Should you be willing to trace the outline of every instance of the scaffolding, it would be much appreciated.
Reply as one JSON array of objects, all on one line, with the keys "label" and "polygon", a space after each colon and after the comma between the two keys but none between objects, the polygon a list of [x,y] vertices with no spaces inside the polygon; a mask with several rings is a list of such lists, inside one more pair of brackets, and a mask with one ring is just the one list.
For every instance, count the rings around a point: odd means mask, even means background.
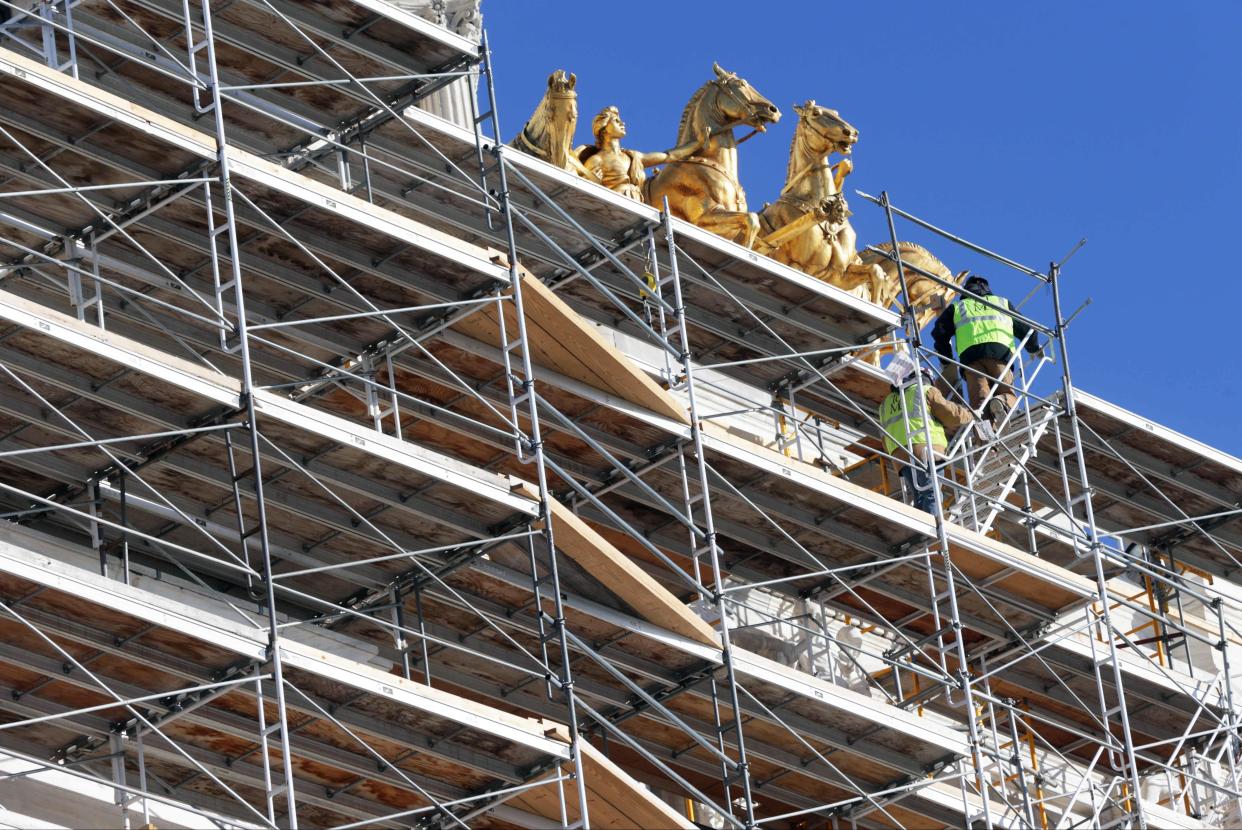
[{"label": "scaffolding", "polygon": [[[894,268],[903,289],[899,313],[878,306],[504,146],[489,50],[378,0],[237,0],[211,5],[189,0],[0,0],[0,383],[0,678],[3,787],[51,772],[107,786],[123,826],[171,821],[229,827],[960,827],[1223,827],[1242,819],[1232,661],[1242,640],[1237,588],[1242,462],[1076,389],[1069,369],[1061,263],[1030,269],[867,193],[857,199],[882,215],[890,239],[868,250]],[[992,430],[974,422],[922,466],[933,483],[934,511],[909,508],[875,414],[890,385],[876,358],[898,351],[931,366],[907,283],[958,284],[903,257],[898,229],[935,241],[938,253],[1028,281],[1047,314],[1017,310],[1045,348],[1013,359],[1015,406]],[[454,82],[479,86],[470,128],[410,108]]]}]

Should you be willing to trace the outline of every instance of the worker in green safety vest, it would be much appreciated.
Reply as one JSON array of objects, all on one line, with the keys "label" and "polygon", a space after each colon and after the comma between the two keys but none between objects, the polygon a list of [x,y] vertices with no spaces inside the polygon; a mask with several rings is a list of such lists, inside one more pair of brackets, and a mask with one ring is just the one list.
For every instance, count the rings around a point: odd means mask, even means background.
[{"label": "worker in green safety vest", "polygon": [[1008,299],[992,293],[986,278],[976,275],[967,279],[964,285],[965,292],[959,300],[949,305],[934,324],[932,334],[937,353],[941,355],[944,374],[951,388],[956,390],[958,383],[958,367],[953,362],[953,341],[956,341],[957,361],[966,368],[966,386],[971,405],[978,413],[987,402],[987,416],[998,426],[1018,401],[1012,385],[1013,373],[1009,366],[1017,342],[1024,342],[1026,350],[1033,354],[1040,353],[1041,346],[1037,336],[1025,322],[1000,309],[1014,310]]},{"label": "worker in green safety vest", "polygon": [[[920,385],[910,363],[897,358],[890,365],[890,391],[879,407],[877,418],[883,430],[884,450],[903,464],[899,474],[912,506],[929,513],[934,512],[935,498],[927,462],[944,453],[950,436],[973,419],[973,413],[966,406],[949,401],[934,384],[930,370],[922,368],[922,401],[919,395]],[[931,443],[928,450],[929,432]]]}]

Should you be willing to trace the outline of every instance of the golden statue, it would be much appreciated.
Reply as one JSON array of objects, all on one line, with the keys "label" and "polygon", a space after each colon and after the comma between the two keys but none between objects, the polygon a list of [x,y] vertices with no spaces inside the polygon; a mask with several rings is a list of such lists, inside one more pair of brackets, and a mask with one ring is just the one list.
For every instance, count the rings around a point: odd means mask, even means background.
[{"label": "golden statue", "polygon": [[643,201],[642,190],[647,178],[645,168],[686,158],[701,146],[701,142],[694,140],[683,146],[664,152],[643,152],[622,148],[619,141],[626,136],[626,127],[616,106],[609,106],[600,111],[591,122],[595,144],[577,149],[578,157],[595,181],[629,198]]},{"label": "golden statue", "polygon": [[573,141],[578,115],[576,85],[576,75],[557,69],[548,78],[547,89],[538,106],[517,137],[508,144],[513,147],[550,163],[560,168],[592,180],[598,180],[594,175],[589,173],[572,151]]},{"label": "golden statue", "polygon": [[700,145],[688,158],[669,162],[647,183],[644,195],[648,203],[660,209],[666,197],[672,214],[724,237],[751,247],[760,229],[757,214],[748,211],[744,191],[738,179],[737,146],[740,142],[734,135],[734,127],[745,125],[760,133],[781,117],[778,108],[760,94],[746,81],[714,64],[715,77],[695,92],[683,112],[677,142],[679,148],[696,142]]},{"label": "golden statue", "polygon": [[847,158],[834,168],[828,165],[828,154],[850,155],[859,133],[834,110],[809,100],[800,107],[795,106],[797,121],[785,176],[785,184],[774,204],[764,205],[759,218],[765,234],[758,247],[776,260],[875,303],[883,293],[884,272],[859,260],[856,235],[850,222],[850,211],[840,185],[854,167]]},{"label": "golden statue", "polygon": [[[764,206],[760,216],[763,235],[755,247],[773,258],[885,308],[890,308],[900,295],[900,280],[896,263],[883,255],[871,251],[857,252],[856,234],[849,220],[850,212],[840,186],[854,168],[847,157],[831,167],[827,159],[833,152],[849,156],[859,133],[835,111],[809,101],[793,108],[800,118],[792,142],[785,186],[776,202]],[[904,264],[911,266],[904,269],[912,307],[919,329],[926,325],[954,296],[956,291],[920,274],[915,267],[957,285],[966,272],[956,276],[928,250],[914,243],[898,242],[898,251]],[[881,351],[873,352],[868,359],[878,364]],[[874,247],[891,252],[892,246],[886,243]]]},{"label": "golden statue", "polygon": [[[904,265],[905,276],[910,295],[909,300],[918,328],[922,329],[955,298],[957,291],[920,274],[914,268],[930,273],[953,285],[959,285],[969,271],[963,271],[955,275],[936,257],[929,251],[916,243],[899,241],[898,252]],[[862,263],[880,268],[885,274],[883,294],[872,300],[886,309],[892,306],[900,295],[900,281],[896,263],[886,256],[868,250],[860,253]],[[873,247],[892,253],[892,244],[882,243]]]},{"label": "golden statue", "polygon": [[856,235],[849,220],[850,212],[840,188],[844,179],[852,170],[852,164],[846,158],[834,168],[828,165],[828,156],[834,152],[849,156],[859,133],[835,111],[809,100],[801,106],[793,107],[799,118],[792,143],[785,184],[776,202],[765,205],[760,214],[761,227],[765,234],[757,246],[773,258],[866,299],[877,303],[884,293],[885,273],[878,268],[862,262],[856,251]]}]

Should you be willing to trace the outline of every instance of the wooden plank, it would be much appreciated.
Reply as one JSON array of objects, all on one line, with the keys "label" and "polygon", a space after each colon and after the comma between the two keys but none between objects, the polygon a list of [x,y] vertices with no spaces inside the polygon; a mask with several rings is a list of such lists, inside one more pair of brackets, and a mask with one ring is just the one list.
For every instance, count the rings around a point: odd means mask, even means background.
[{"label": "wooden plank", "polygon": [[603,811],[604,804],[609,805],[622,820],[620,826],[628,828],[674,828],[694,830],[695,826],[689,819],[650,794],[646,788],[610,760],[592,745],[583,743],[581,747],[588,790],[588,805],[593,826],[596,810]]},{"label": "wooden plank", "polygon": [[[583,764],[583,776],[587,792],[589,822],[592,827],[611,830],[664,830],[671,828],[678,830],[695,830],[696,824],[656,797],[643,785],[625,772],[591,744],[583,742],[580,746]],[[546,786],[528,789],[510,801],[515,807],[559,822],[561,817],[558,784],[549,782]],[[564,781],[566,814],[570,822],[576,822],[580,815],[577,790],[574,781]],[[566,762],[554,774],[567,775],[575,772],[573,765]],[[569,740],[563,726],[557,726],[553,731],[556,737]],[[544,778],[552,778],[552,772]]]},{"label": "wooden plank", "polygon": [[[649,622],[693,640],[719,648],[720,643],[715,631],[677,598],[563,504],[553,499],[550,506],[557,548],[575,561],[608,589],[631,606],[638,615]],[[530,483],[521,483],[516,492],[533,499],[538,499],[538,490]]]},{"label": "wooden plank", "polygon": [[[572,309],[556,294],[522,267],[522,287],[532,359],[537,364],[684,424],[689,424],[685,406],[601,335],[596,327]],[[497,311],[490,306],[480,313],[468,316],[456,325],[456,329],[486,343],[499,347],[501,343]],[[512,304],[506,304],[504,326],[510,340],[517,334],[517,320]]]},{"label": "wooden plank", "polygon": [[602,336],[596,328],[575,312],[554,292],[523,269],[523,297],[529,317],[550,335],[555,336],[568,353],[577,357],[610,383],[612,392],[619,396],[643,405],[655,412],[688,424],[689,420],[684,406]]}]

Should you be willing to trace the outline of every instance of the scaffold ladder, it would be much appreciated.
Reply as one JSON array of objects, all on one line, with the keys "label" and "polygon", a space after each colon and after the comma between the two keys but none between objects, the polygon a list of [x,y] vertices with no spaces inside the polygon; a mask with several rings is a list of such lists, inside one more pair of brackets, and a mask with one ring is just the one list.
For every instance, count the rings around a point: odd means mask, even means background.
[{"label": "scaffold ladder", "polygon": [[[990,531],[994,522],[1013,494],[1028,462],[1038,455],[1038,445],[1056,416],[1055,412],[1042,410],[1034,415],[1025,412],[1015,418],[1007,418],[1001,427],[1002,433],[978,450],[973,459],[968,456],[966,460],[966,479],[967,489],[955,502],[949,510],[950,521],[985,534]],[[1021,421],[1016,426],[1012,420]]]}]

